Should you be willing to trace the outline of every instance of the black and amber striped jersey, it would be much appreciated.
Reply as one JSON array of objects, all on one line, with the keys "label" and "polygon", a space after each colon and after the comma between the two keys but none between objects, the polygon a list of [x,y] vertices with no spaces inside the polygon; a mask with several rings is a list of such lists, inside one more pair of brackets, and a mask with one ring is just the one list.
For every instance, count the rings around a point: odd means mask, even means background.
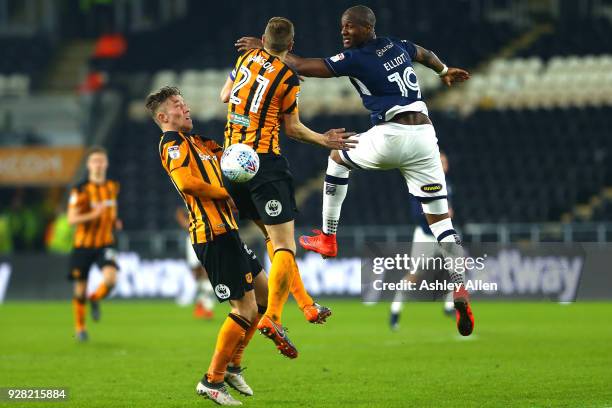
[{"label": "black and amber striped jersey", "polygon": [[182,183],[177,182],[178,173],[174,170],[183,167],[188,168],[193,177],[218,187],[224,187],[219,162],[223,150],[215,141],[196,135],[191,135],[180,132],[164,132],[159,144],[159,152],[162,165],[170,177],[175,187],[185,203],[189,214],[189,233],[193,244],[210,242],[216,236],[238,228],[227,200],[214,200],[188,194],[181,192],[177,185]]},{"label": "black and amber striped jersey", "polygon": [[99,248],[114,244],[114,231],[117,218],[117,199],[120,187],[118,181],[107,180],[99,184],[88,181],[84,181],[78,184],[72,189],[69,200],[69,207],[77,209],[79,213],[86,213],[101,205],[104,208],[101,216],[93,220],[78,224],[75,232],[73,244],[74,248]]},{"label": "black and amber striped jersey", "polygon": [[252,49],[238,58],[235,67],[230,76],[234,81],[228,105],[227,123],[225,129],[225,147],[237,143],[243,143],[252,147],[257,153],[269,153],[280,154],[279,139],[280,126],[283,114],[287,114],[297,111],[298,96],[300,88],[298,74],[277,57],[262,49]]}]

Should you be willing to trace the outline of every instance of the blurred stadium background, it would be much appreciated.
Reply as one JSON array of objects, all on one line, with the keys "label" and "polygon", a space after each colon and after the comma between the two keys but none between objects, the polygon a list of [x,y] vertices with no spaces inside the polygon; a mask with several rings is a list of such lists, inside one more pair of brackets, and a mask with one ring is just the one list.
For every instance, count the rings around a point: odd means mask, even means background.
[{"label": "blurred stadium background", "polygon": [[[267,19],[275,14],[291,18],[296,26],[295,52],[304,56],[330,56],[340,49],[338,16],[354,2],[321,0],[286,2],[203,2],[192,0],[0,0],[0,203],[0,243],[4,288],[8,298],[61,298],[69,294],[68,282],[62,282],[72,233],[64,216],[69,186],[84,176],[82,157],[85,147],[99,143],[110,151],[110,176],[121,182],[120,216],[125,224],[117,242],[126,271],[132,267],[161,277],[188,275],[182,261],[186,237],[173,215],[181,203],[160,165],[157,148],[159,131],[145,114],[142,101],[149,91],[164,85],[178,85],[190,104],[198,132],[221,141],[226,111],[217,95],[236,57],[233,41],[243,35],[260,35]],[[444,90],[434,74],[419,66],[418,75],[443,150],[449,155],[455,220],[466,242],[608,242],[612,237],[612,169],[610,165],[612,101],[612,0],[458,0],[447,2],[378,0],[366,2],[378,14],[377,33],[405,38],[432,49],[450,65],[468,68],[474,76],[466,85]],[[394,242],[411,238],[415,222],[410,216],[409,196],[399,173],[353,173],[338,238],[345,255],[356,255],[368,240]],[[340,126],[360,132],[369,128],[368,117],[350,83],[344,79],[323,80],[307,79],[302,85],[300,112],[308,125],[320,131]],[[281,144],[294,173],[300,210],[297,226],[303,231],[320,224],[321,186],[327,151],[284,139]],[[179,277],[135,291],[118,288],[118,295],[170,296],[180,292]],[[328,294],[355,294],[355,285],[333,282]],[[261,250],[261,243],[253,228],[242,229],[243,238]],[[341,258],[342,268],[356,268]]]}]

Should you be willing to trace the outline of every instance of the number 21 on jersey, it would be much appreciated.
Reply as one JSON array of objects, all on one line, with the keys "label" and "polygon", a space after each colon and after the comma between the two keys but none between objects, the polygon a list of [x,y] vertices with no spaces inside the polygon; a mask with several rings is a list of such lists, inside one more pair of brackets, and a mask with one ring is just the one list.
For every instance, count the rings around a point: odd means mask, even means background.
[{"label": "number 21 on jersey", "polygon": [[[253,84],[251,85],[254,86],[257,82],[257,87],[253,96],[249,111],[253,113],[257,113],[263,96],[269,84],[270,80],[261,75],[257,75]],[[251,82],[252,74],[250,70],[245,67],[241,66],[239,72],[243,74],[239,81],[235,83],[230,95],[230,104],[239,105],[243,102],[237,95],[242,88]]]}]

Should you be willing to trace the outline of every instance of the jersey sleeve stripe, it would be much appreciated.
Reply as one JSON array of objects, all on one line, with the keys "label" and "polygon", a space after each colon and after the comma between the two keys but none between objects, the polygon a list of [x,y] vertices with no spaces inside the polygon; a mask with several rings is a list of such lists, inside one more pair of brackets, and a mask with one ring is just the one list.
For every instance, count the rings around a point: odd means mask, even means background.
[{"label": "jersey sleeve stripe", "polygon": [[286,97],[291,91],[295,86],[296,85],[288,85],[288,86],[283,96],[284,97]]},{"label": "jersey sleeve stripe", "polygon": [[283,112],[285,114],[289,114],[293,112],[297,106],[297,101],[298,100],[294,101],[292,105]]},{"label": "jersey sleeve stripe", "polygon": [[206,240],[208,241],[212,241],[213,239],[212,229],[208,215],[206,212],[205,208],[200,198],[193,196],[205,227],[205,232]]},{"label": "jersey sleeve stripe", "polygon": [[[230,214],[232,213],[231,209],[227,200],[224,200],[224,215],[223,213],[226,223],[226,225],[230,226],[234,226],[234,225],[231,221],[226,215],[226,214]],[[215,176],[222,187],[223,186],[224,186],[223,180],[215,165],[213,164],[212,163],[211,167]]]}]

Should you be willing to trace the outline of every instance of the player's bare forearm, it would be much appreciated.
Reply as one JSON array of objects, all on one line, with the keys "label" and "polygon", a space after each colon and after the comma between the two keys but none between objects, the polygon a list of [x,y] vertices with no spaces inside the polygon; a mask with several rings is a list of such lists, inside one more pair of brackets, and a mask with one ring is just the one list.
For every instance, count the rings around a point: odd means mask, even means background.
[{"label": "player's bare forearm", "polygon": [[321,58],[303,58],[291,53],[288,53],[284,61],[301,75],[308,77],[328,78],[333,77],[333,74]]},{"label": "player's bare forearm", "polygon": [[323,135],[318,133],[311,130],[301,123],[298,123],[290,127],[285,126],[285,131],[289,137],[295,140],[305,143],[326,147],[325,143],[325,139]]},{"label": "player's bare forearm", "polygon": [[415,45],[417,51],[414,60],[431,69],[438,73],[442,82],[446,85],[450,87],[453,83],[467,81],[470,77],[470,73],[460,68],[448,67],[440,60],[434,52],[426,49],[417,45]]},{"label": "player's bare forearm", "polygon": [[445,65],[438,57],[433,51],[429,50],[415,44],[416,50],[415,61],[416,61],[438,73],[443,70]]},{"label": "player's bare forearm", "polygon": [[355,146],[359,142],[351,137],[356,134],[353,132],[346,132],[344,128],[336,129],[332,129],[323,134],[318,133],[313,131],[301,123],[297,111],[284,116],[283,121],[287,135],[292,138],[302,142],[318,145],[331,150],[347,150]]},{"label": "player's bare forearm", "polygon": [[[322,58],[303,58],[289,52],[286,56],[284,61],[294,69],[301,75],[309,77],[329,78],[334,76]],[[242,37],[236,41],[235,46],[239,52],[244,52],[254,48],[263,48],[263,43],[261,39],[254,37]]]}]

